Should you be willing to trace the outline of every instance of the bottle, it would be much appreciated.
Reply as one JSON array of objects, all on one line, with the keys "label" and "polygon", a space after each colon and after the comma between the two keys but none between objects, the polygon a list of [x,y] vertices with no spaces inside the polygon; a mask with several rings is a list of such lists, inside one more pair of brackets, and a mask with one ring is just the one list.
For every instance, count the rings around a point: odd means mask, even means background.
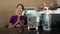
[{"label": "bottle", "polygon": [[51,14],[50,14],[47,12],[46,12],[43,17],[43,30],[50,31],[51,29]]}]

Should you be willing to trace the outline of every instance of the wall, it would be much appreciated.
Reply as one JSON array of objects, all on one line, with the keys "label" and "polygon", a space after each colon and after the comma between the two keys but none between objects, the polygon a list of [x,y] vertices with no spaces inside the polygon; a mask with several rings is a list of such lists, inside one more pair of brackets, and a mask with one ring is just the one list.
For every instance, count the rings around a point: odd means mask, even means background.
[{"label": "wall", "polygon": [[60,5],[60,0],[57,0],[58,5]]}]

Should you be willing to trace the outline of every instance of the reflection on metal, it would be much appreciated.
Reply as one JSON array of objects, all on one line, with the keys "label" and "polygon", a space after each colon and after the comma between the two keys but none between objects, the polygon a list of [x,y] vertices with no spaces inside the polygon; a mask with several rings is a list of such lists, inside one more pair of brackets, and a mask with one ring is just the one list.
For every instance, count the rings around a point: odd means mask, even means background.
[{"label": "reflection on metal", "polygon": [[28,25],[28,27],[28,32],[30,29]]}]

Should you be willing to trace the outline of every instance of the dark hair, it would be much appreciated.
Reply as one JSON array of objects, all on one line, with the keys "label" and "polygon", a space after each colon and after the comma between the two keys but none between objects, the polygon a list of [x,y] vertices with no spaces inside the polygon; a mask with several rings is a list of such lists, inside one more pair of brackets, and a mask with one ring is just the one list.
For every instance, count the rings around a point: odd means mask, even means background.
[{"label": "dark hair", "polygon": [[24,8],[23,4],[19,4],[15,7],[18,8],[18,6],[22,6],[23,11],[24,9]]}]

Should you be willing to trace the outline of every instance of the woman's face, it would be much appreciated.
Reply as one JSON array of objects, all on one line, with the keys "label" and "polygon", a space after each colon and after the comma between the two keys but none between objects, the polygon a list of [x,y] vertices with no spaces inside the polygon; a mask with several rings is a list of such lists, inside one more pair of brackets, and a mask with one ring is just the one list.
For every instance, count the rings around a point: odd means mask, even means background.
[{"label": "woman's face", "polygon": [[23,10],[22,6],[20,6],[22,5],[18,6],[17,10],[19,14],[21,14]]}]

